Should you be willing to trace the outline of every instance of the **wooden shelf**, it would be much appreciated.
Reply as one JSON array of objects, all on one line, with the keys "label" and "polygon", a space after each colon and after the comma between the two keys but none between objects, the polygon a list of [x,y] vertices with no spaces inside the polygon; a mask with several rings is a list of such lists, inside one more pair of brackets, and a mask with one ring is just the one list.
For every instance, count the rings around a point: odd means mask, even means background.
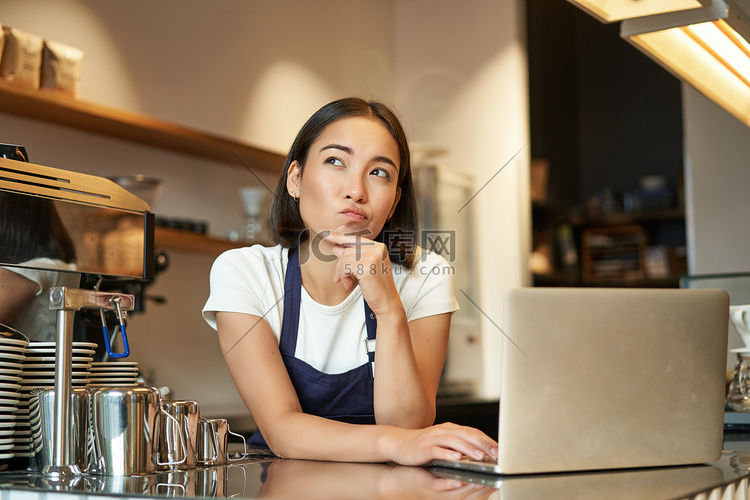
[{"label": "wooden shelf", "polygon": [[172,151],[187,155],[226,163],[242,167],[243,162],[248,168],[271,172],[282,167],[284,156],[229,139],[163,121],[143,115],[58,96],[43,90],[36,91],[16,87],[0,82],[0,112],[50,123]]},{"label": "wooden shelf", "polygon": [[660,211],[649,211],[630,213],[617,213],[598,218],[580,217],[582,216],[570,217],[569,222],[574,226],[599,227],[607,227],[624,225],[629,224],[644,224],[674,222],[683,222],[685,218],[684,210],[680,208],[676,208]]}]

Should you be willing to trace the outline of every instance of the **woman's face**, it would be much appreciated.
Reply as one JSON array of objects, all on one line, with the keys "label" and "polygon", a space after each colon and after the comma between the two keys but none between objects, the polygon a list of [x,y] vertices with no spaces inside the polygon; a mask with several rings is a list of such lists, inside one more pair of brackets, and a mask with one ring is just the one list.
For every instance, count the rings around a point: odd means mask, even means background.
[{"label": "woman's face", "polygon": [[311,146],[304,167],[304,173],[300,176],[300,165],[294,161],[287,172],[287,188],[291,196],[299,198],[300,213],[305,224],[312,232],[311,237],[324,231],[335,231],[358,234],[371,240],[381,231],[387,219],[392,216],[400,196],[398,185],[399,161],[399,150],[396,142],[384,125],[376,119],[363,117],[348,117],[329,124]]}]

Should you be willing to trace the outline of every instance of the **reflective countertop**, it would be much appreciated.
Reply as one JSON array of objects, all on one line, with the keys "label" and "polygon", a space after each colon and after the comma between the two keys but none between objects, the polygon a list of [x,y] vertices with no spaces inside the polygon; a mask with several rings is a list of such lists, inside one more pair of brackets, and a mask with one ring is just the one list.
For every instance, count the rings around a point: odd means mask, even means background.
[{"label": "reflective countertop", "polygon": [[0,472],[0,491],[3,500],[61,500],[60,492],[66,493],[65,500],[82,499],[92,496],[161,497],[257,498],[298,499],[432,499],[524,499],[542,498],[573,499],[626,498],[651,499],[692,498],[748,498],[750,491],[750,434],[733,433],[725,435],[725,452],[718,462],[702,465],[626,470],[500,477],[484,474],[474,474],[433,467],[408,467],[389,464],[366,464],[259,458],[246,459],[223,466],[176,471],[168,471],[142,476],[104,476],[84,475],[65,481],[56,481],[36,473]]}]

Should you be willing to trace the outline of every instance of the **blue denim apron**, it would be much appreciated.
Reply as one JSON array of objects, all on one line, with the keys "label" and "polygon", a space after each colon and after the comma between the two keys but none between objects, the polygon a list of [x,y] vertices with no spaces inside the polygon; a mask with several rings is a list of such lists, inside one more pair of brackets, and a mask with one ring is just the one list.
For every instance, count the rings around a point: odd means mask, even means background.
[{"label": "blue denim apron", "polygon": [[[279,344],[280,352],[304,413],[315,415],[339,421],[358,424],[374,424],[373,380],[374,344],[377,322],[374,314],[365,301],[365,319],[367,334],[367,340],[362,348],[367,350],[368,362],[346,372],[338,374],[328,374],[319,371],[295,356],[298,331],[302,284],[298,253],[296,249],[289,249],[289,259],[285,276],[285,288],[283,318]],[[267,446],[259,430],[250,437],[248,444],[255,446]]]}]

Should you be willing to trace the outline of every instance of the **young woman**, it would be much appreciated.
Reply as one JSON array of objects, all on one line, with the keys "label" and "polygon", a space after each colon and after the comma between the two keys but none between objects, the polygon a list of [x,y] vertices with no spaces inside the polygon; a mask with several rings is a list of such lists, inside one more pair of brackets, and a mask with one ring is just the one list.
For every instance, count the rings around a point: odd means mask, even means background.
[{"label": "young woman", "polygon": [[393,112],[381,103],[349,98],[330,103],[316,112],[302,127],[289,152],[275,192],[269,225],[277,246],[266,248],[258,245],[229,251],[218,257],[211,271],[211,292],[202,314],[216,330],[225,359],[239,392],[259,427],[250,442],[267,446],[281,457],[358,462],[395,462],[406,465],[421,465],[433,459],[458,459],[463,454],[478,458],[497,455],[497,443],[476,429],[450,424],[434,425],[436,393],[446,353],[451,315],[458,308],[446,260],[416,247],[416,211],[408,145],[402,126]]}]

